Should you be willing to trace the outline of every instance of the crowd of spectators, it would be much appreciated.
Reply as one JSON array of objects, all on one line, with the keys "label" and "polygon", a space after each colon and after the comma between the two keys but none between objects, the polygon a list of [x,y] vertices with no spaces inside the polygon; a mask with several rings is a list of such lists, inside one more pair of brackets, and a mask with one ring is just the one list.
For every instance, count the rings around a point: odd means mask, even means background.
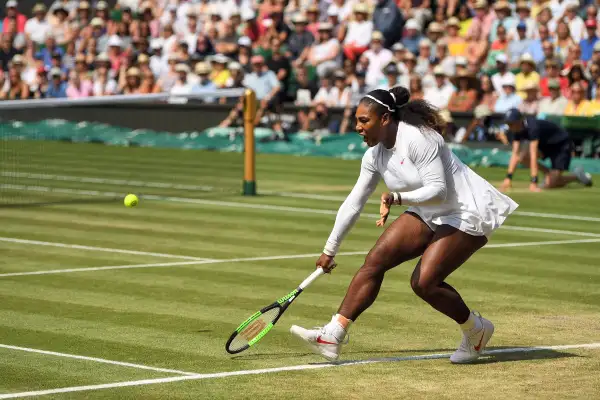
[{"label": "crowd of spectators", "polygon": [[[299,105],[298,124],[304,130],[322,129],[345,132],[349,130],[349,117],[333,122],[328,113],[329,108],[342,108],[346,117],[365,93],[375,88],[408,87],[413,98],[421,98],[450,113],[474,111],[480,119],[492,113],[502,113],[514,107],[528,114],[587,116],[600,115],[600,51],[598,6],[591,0],[541,0],[489,3],[485,0],[118,0],[113,7],[104,1],[57,0],[49,8],[41,2],[29,10],[20,10],[16,0],[6,1],[0,43],[0,98],[12,100],[35,98],[76,98],[122,94],[171,93],[176,95],[209,92],[222,88],[253,88],[261,105],[257,119],[278,111],[283,102]],[[239,105],[222,126],[231,125],[239,114]],[[221,101],[208,96],[207,101]]]}]

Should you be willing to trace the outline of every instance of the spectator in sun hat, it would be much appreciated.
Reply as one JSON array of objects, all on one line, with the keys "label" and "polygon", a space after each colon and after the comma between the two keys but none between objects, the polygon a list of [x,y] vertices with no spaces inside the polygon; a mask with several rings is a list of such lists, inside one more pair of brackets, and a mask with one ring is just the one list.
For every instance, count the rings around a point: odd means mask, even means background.
[{"label": "spectator in sun hat", "polygon": [[558,80],[554,79],[548,82],[548,92],[549,96],[543,97],[540,101],[538,108],[538,113],[542,115],[563,115],[568,102],[568,99],[561,94],[561,85]]},{"label": "spectator in sun hat", "polygon": [[50,22],[52,29],[52,34],[55,39],[57,44],[60,46],[64,45],[71,39],[72,31],[68,17],[68,12],[66,8],[62,6],[59,6],[54,9],[53,13],[53,17]]},{"label": "spectator in sun hat", "polygon": [[516,88],[520,96],[524,98],[525,97],[524,88],[530,83],[536,86],[539,86],[540,80],[540,76],[535,70],[536,65],[533,59],[529,53],[524,53],[520,59],[520,63],[519,63],[521,71],[515,76]]},{"label": "spectator in sun hat", "polygon": [[118,85],[111,72],[110,67],[110,59],[106,53],[100,53],[96,59],[95,64],[95,68],[93,76],[93,85],[92,90],[94,96],[100,96],[113,95],[118,92]]},{"label": "spectator in sun hat", "polygon": [[515,78],[514,76],[505,76],[502,82],[503,91],[496,102],[494,108],[494,112],[499,113],[504,113],[513,108],[517,109],[519,105],[522,101],[522,98],[516,93]]},{"label": "spectator in sun hat", "polygon": [[193,90],[194,85],[189,81],[188,76],[190,69],[188,65],[184,63],[178,63],[175,68],[178,75],[178,77],[170,92],[171,95],[178,95],[191,94]]},{"label": "spectator in sun hat", "polygon": [[449,77],[455,74],[456,65],[455,64],[455,59],[449,55],[447,43],[445,39],[439,39],[435,47],[435,52],[434,57],[438,65],[442,66],[446,72]]},{"label": "spectator in sun hat", "polygon": [[[307,54],[307,60],[312,66],[316,67],[317,74],[321,77],[338,66],[338,58],[341,52],[341,49],[338,40],[332,37],[333,26],[327,22],[319,24],[319,38],[317,42],[313,44]],[[296,62],[297,64],[303,58],[299,58]]]},{"label": "spectator in sun hat", "polygon": [[373,30],[373,25],[372,21],[368,20],[368,6],[364,3],[356,3],[353,8],[354,14],[354,19],[343,26],[341,35],[344,36],[343,46],[343,50],[346,57],[354,61],[365,51],[367,50]]},{"label": "spectator in sun hat", "polygon": [[425,89],[424,94],[424,99],[439,109],[446,109],[451,98],[456,89],[448,80],[443,67],[439,65],[434,68],[433,72],[435,79],[435,86]]},{"label": "spectator in sun hat", "polygon": [[447,105],[448,110],[452,112],[466,112],[472,110],[476,105],[478,94],[478,82],[475,76],[467,72],[461,72],[450,80],[456,89],[452,94]]},{"label": "spectator in sun hat", "polygon": [[432,43],[429,39],[423,38],[419,43],[419,50],[418,54],[417,59],[416,73],[423,76],[430,70],[430,65],[433,58],[433,54],[431,50]]},{"label": "spectator in sun hat", "polygon": [[533,83],[529,82],[524,86],[525,97],[522,102],[517,109],[524,114],[536,115],[538,112],[539,103],[538,90],[538,86]]},{"label": "spectator in sun hat", "polygon": [[292,20],[293,26],[294,28],[288,39],[286,57],[290,58],[293,61],[297,59],[305,49],[309,48],[315,42],[315,36],[306,29],[308,21],[304,15],[298,13]]},{"label": "spectator in sun hat", "polygon": [[394,0],[376,0],[372,18],[375,31],[381,32],[384,37],[384,47],[388,48],[401,39],[404,26],[404,18]]},{"label": "spectator in sun hat", "polygon": [[[312,33],[315,38],[318,38],[318,31],[320,16],[321,11],[317,5],[313,3],[306,8],[307,30]],[[321,2],[324,6],[328,3]]]},{"label": "spectator in sun hat", "polygon": [[46,93],[46,98],[66,98],[67,96],[66,92],[67,86],[67,82],[63,80],[63,74],[59,67],[56,67],[51,68],[49,73],[50,79]]},{"label": "spectator in sun hat", "polygon": [[511,6],[509,2],[505,0],[501,0],[494,3],[494,11],[496,18],[492,24],[490,29],[489,42],[492,43],[497,39],[497,30],[499,26],[503,26],[507,34],[516,24],[516,19],[511,15],[512,11]]},{"label": "spectator in sun hat", "polygon": [[90,37],[96,39],[96,51],[99,53],[107,51],[109,38],[104,21],[100,18],[96,17],[91,20],[90,24],[91,32]]},{"label": "spectator in sun hat", "polygon": [[[235,28],[231,22],[232,21],[225,21],[222,26],[223,28],[222,34],[220,36],[214,43],[215,49],[217,53],[221,53],[229,57],[233,56],[237,53],[238,49],[238,45],[239,35],[235,32]],[[191,35],[192,42],[195,44],[196,40],[194,35]]]},{"label": "spectator in sun hat", "polygon": [[581,51],[581,59],[585,62],[591,60],[594,49],[594,47],[599,41],[597,34],[597,21],[593,19],[588,19],[585,23],[587,38],[582,39],[579,44]]},{"label": "spectator in sun hat", "polygon": [[529,5],[526,0],[519,0],[516,4],[516,14],[515,22],[511,28],[508,32],[509,39],[513,40],[517,38],[518,36],[517,26],[521,25],[525,25],[525,37],[528,39],[534,39],[536,32],[536,22],[531,16],[531,10]]},{"label": "spectator in sun hat", "polygon": [[416,55],[418,54],[420,41],[423,39],[423,35],[421,33],[421,27],[418,22],[414,19],[409,19],[405,25],[405,32],[402,39],[402,42],[406,49]]},{"label": "spectator in sun hat", "polygon": [[473,6],[475,13],[475,15],[467,33],[467,37],[471,37],[477,40],[488,40],[490,31],[494,20],[496,17],[494,12],[490,11],[487,0],[476,0]]},{"label": "spectator in sun hat", "polygon": [[393,60],[393,53],[388,49],[384,48],[384,38],[382,33],[378,31],[372,33],[369,50],[365,51],[362,56],[368,60],[368,67],[366,71],[366,80],[368,85],[375,87],[383,76],[382,69]]},{"label": "spectator in sun hat", "polygon": [[430,40],[431,44],[431,50],[432,54],[436,54],[436,48],[438,40],[442,39],[445,33],[443,25],[439,23],[434,21],[429,24],[427,28],[426,37]]},{"label": "spectator in sun hat", "polygon": [[18,2],[15,0],[8,0],[5,4],[6,9],[5,13],[6,15],[3,21],[3,26],[6,27],[11,19],[16,20],[16,27],[18,33],[23,33],[27,19],[24,15],[20,13],[17,9]]},{"label": "spectator in sun hat", "polygon": [[210,77],[211,81],[219,88],[224,88],[227,82],[230,77],[230,73],[227,68],[227,64],[229,63],[230,59],[222,54],[217,54],[209,59],[211,64],[212,70]]},{"label": "spectator in sun hat", "polygon": [[226,85],[227,88],[243,88],[244,72],[240,63],[233,61],[228,64],[227,68],[230,72],[231,76],[227,82]]},{"label": "spectator in sun hat", "polygon": [[46,36],[50,31],[51,27],[46,19],[46,15],[47,9],[44,3],[38,3],[33,7],[32,11],[33,17],[28,20],[25,25],[24,30],[27,40],[33,41],[36,45],[40,45],[44,43]]},{"label": "spectator in sun hat", "polygon": [[446,26],[447,35],[445,39],[448,45],[449,54],[453,57],[462,56],[466,55],[467,44],[466,40],[461,36],[459,34],[459,30],[460,22],[456,17],[452,17],[447,20]]},{"label": "spectator in sun hat", "polygon": [[125,79],[120,79],[120,84],[119,84],[122,94],[138,94],[140,90],[141,82],[141,74],[140,70],[136,67],[129,67],[123,75]]},{"label": "spectator in sun hat", "polygon": [[194,68],[194,72],[197,77],[194,88],[193,89],[193,93],[198,93],[211,92],[217,89],[216,85],[211,81],[210,76],[212,69],[210,63],[202,61],[196,64]]}]

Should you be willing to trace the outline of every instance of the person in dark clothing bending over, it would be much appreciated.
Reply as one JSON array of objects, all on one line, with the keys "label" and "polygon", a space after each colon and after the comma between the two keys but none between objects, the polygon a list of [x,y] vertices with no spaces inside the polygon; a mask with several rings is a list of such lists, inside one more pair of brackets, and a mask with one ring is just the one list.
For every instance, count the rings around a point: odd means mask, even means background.
[{"label": "person in dark clothing bending over", "polygon": [[[512,187],[512,177],[519,162],[529,166],[531,170],[531,180],[529,188],[533,193],[541,190],[538,185],[538,168],[545,174],[545,189],[563,187],[572,182],[579,181],[582,185],[592,186],[592,179],[590,174],[585,172],[582,168],[575,168],[574,174],[564,173],[569,170],[573,143],[567,131],[552,122],[531,117],[525,117],[515,108],[506,111],[505,118],[509,131],[513,136],[511,157],[506,178],[501,186],[501,190],[505,191]],[[549,169],[538,163],[538,159],[542,160],[548,158],[551,163],[551,168]],[[522,152],[520,148],[523,141],[529,141],[528,149]]]}]

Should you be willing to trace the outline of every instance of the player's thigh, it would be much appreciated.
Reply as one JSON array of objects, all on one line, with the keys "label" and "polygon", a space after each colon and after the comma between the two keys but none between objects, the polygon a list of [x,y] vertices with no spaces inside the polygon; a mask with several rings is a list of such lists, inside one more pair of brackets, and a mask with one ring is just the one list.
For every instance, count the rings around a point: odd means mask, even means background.
[{"label": "player's thigh", "polygon": [[436,286],[442,282],[454,271],[470,258],[473,254],[487,243],[487,238],[484,236],[475,236],[468,234],[448,225],[442,225],[436,231],[431,243],[424,252],[420,261],[414,271],[411,280],[412,285],[426,288]]},{"label": "player's thigh", "polygon": [[416,214],[409,212],[405,212],[392,223],[384,232],[370,251],[365,260],[365,266],[379,269],[385,271],[402,263],[421,256],[431,241],[434,233],[422,219]]}]

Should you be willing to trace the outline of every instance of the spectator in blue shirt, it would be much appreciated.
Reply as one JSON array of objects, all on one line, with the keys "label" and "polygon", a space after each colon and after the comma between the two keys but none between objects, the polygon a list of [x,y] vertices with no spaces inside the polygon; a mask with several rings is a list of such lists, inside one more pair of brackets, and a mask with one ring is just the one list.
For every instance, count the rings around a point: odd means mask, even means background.
[{"label": "spectator in blue shirt", "polygon": [[274,72],[270,70],[266,67],[264,57],[259,55],[256,55],[251,58],[252,72],[244,77],[243,85],[251,89],[255,92],[257,98],[260,102],[260,108],[257,113],[255,123],[258,123],[266,110],[276,108],[279,104],[279,93],[281,89],[281,85]]},{"label": "spectator in blue shirt", "polygon": [[515,80],[514,76],[509,76],[507,75],[504,79],[502,83],[503,92],[496,102],[494,106],[494,112],[499,113],[504,113],[513,108],[518,108],[522,101],[522,99],[516,92],[516,87]]},{"label": "spectator in blue shirt", "polygon": [[421,28],[418,22],[415,19],[411,19],[406,22],[405,29],[406,33],[402,40],[403,44],[407,50],[416,55],[419,53],[419,45],[423,37],[421,33]]},{"label": "spectator in blue shirt", "polygon": [[56,46],[56,41],[52,35],[48,35],[45,42],[45,47],[36,54],[36,59],[42,60],[46,68],[51,68],[53,67],[52,63],[52,59],[55,54],[57,54],[62,58],[64,51],[60,48]]},{"label": "spectator in blue shirt", "polygon": [[393,0],[378,0],[375,5],[372,18],[374,31],[378,31],[382,33],[384,37],[384,47],[388,48],[401,39],[404,25],[404,18],[395,1]]},{"label": "spectator in blue shirt", "polygon": [[48,88],[46,94],[46,98],[66,98],[67,96],[66,94],[67,82],[62,79],[62,71],[58,68],[55,67],[50,70],[50,75],[51,79],[48,85]]},{"label": "spectator in blue shirt", "polygon": [[517,25],[517,31],[518,37],[512,41],[509,45],[508,50],[509,55],[512,66],[519,66],[519,61],[522,55],[528,52],[530,46],[532,41],[526,37],[527,25],[522,22]]},{"label": "spectator in blue shirt", "polygon": [[544,42],[549,41],[551,44],[551,39],[548,26],[540,25],[538,29],[538,38],[531,41],[528,51],[529,54],[531,54],[534,60],[537,65],[543,64],[546,59],[544,52]]},{"label": "spectator in blue shirt", "polygon": [[587,62],[591,60],[595,45],[599,39],[596,33],[596,28],[597,24],[596,20],[588,19],[585,23],[587,34],[587,39],[582,39],[580,43],[581,53],[581,57],[582,61]]}]

